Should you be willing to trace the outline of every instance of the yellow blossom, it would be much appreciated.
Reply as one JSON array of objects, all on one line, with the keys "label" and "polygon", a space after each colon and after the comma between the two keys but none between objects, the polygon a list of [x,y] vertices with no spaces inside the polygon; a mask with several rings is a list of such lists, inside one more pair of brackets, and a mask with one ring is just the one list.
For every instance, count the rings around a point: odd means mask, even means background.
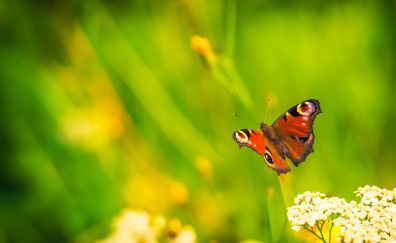
[{"label": "yellow blossom", "polygon": [[214,64],[216,61],[216,56],[213,51],[210,43],[208,39],[204,37],[198,36],[196,35],[191,38],[191,45],[192,49],[200,55],[204,57],[206,61],[210,64]]},{"label": "yellow blossom", "polygon": [[180,182],[179,182],[172,183],[172,184],[169,192],[171,201],[178,205],[182,205],[186,203],[188,200],[189,195],[187,187],[184,184]]},{"label": "yellow blossom", "polygon": [[202,156],[198,157],[197,157],[195,161],[195,167],[206,181],[212,181],[213,177],[213,173],[212,164],[210,160],[206,157]]},{"label": "yellow blossom", "polygon": [[180,220],[176,218],[172,218],[174,219],[169,220],[168,227],[168,232],[170,236],[172,236],[177,235],[180,231],[182,227]]}]

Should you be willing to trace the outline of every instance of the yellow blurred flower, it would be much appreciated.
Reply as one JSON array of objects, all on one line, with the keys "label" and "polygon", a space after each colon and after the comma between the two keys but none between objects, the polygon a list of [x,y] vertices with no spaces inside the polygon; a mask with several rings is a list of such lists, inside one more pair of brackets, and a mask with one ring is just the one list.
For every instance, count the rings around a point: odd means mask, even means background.
[{"label": "yellow blurred flower", "polygon": [[[166,200],[169,196],[169,191],[163,188],[170,188],[172,183],[170,179],[162,174],[150,169],[144,169],[144,175],[133,175],[127,182],[124,187],[123,192],[124,198],[127,204],[134,207],[143,207],[147,209],[151,212],[160,212],[166,210],[170,205],[170,199]],[[136,197],[137,194],[140,197]]]},{"label": "yellow blurred flower", "polygon": [[[61,66],[54,66],[54,77],[45,77],[48,86],[51,85],[53,90],[60,89],[64,94],[64,98],[55,101],[63,105],[62,109],[57,109],[56,114],[62,132],[65,138],[69,143],[82,146],[89,150],[102,151],[103,147],[108,145],[114,141],[122,138],[125,134],[128,117],[121,102],[112,86],[111,81],[105,72],[98,67],[90,69],[87,67],[69,68]],[[52,84],[54,78],[56,78],[58,87]],[[81,100],[75,104],[70,100]],[[89,73],[81,70],[89,69]],[[96,82],[87,82],[92,79]]]},{"label": "yellow blurred flower", "polygon": [[210,43],[208,39],[204,37],[198,36],[196,35],[191,38],[191,45],[192,49],[200,55],[204,57],[206,61],[210,64],[214,64],[216,61],[216,56],[213,51]]},{"label": "yellow blurred flower", "polygon": [[180,220],[176,218],[172,218],[174,219],[169,220],[168,227],[168,233],[171,237],[177,235],[181,230],[182,226]]},{"label": "yellow blurred flower", "polygon": [[215,235],[221,232],[225,233],[224,231],[224,227],[227,223],[227,219],[228,214],[227,207],[225,207],[228,203],[224,197],[221,193],[211,193],[206,190],[204,190],[195,194],[194,197],[195,200],[191,203],[193,209],[195,221],[196,221],[198,225],[205,225],[206,234],[211,235]]},{"label": "yellow blurred flower", "polygon": [[275,192],[275,191],[274,187],[271,186],[267,188],[267,197],[272,198],[274,196]]},{"label": "yellow blurred flower", "polygon": [[195,166],[198,171],[205,180],[210,182],[213,178],[213,173],[212,164],[210,160],[206,157],[202,156],[198,157],[197,157],[195,161]]},{"label": "yellow blurred flower", "polygon": [[196,238],[196,234],[194,230],[190,225],[184,226],[183,227],[179,219],[175,218],[169,221],[168,226],[168,235],[171,243],[192,243],[197,241]]},{"label": "yellow blurred flower", "polygon": [[62,116],[60,122],[61,128],[66,139],[72,144],[81,145],[90,150],[99,150],[113,141],[119,139],[124,133],[124,121],[122,115],[116,112],[118,106],[114,103],[105,107],[101,106],[75,108]]},{"label": "yellow blurred flower", "polygon": [[183,183],[179,182],[175,182],[171,185],[169,193],[171,201],[176,204],[178,205],[182,205],[186,203],[187,202],[189,197],[189,193],[187,188]]}]

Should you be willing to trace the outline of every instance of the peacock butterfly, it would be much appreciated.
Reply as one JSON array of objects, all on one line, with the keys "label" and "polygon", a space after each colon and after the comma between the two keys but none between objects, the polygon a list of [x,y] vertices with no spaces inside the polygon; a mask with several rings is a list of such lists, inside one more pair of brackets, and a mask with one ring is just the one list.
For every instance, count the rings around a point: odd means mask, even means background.
[{"label": "peacock butterfly", "polygon": [[293,107],[276,119],[274,123],[270,126],[261,122],[261,128],[257,130],[247,129],[242,129],[233,133],[233,138],[240,147],[246,146],[263,156],[267,166],[275,170],[278,174],[282,173],[286,173],[291,170],[286,161],[286,156],[290,159],[296,167],[305,160],[308,155],[313,151],[313,144],[314,140],[313,125],[315,119],[318,114],[322,112],[319,101],[314,99],[309,99],[298,104]]}]

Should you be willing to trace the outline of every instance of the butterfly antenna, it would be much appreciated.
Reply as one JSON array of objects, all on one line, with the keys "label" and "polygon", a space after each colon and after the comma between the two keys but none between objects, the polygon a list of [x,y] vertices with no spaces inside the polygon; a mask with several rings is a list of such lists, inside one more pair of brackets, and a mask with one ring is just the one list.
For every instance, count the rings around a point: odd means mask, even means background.
[{"label": "butterfly antenna", "polygon": [[268,115],[268,113],[269,107],[271,99],[271,96],[268,96],[267,99],[267,105],[265,115],[264,121],[265,123]]},{"label": "butterfly antenna", "polygon": [[251,122],[252,124],[256,124],[255,125],[259,123],[251,119],[249,119],[245,117],[238,115],[240,114],[234,113],[234,117],[235,117]]}]

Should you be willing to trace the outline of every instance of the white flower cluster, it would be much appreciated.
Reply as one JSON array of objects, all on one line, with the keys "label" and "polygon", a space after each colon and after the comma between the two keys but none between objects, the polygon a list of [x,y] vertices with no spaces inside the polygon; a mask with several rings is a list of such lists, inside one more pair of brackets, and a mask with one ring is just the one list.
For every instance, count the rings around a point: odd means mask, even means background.
[{"label": "white flower cluster", "polygon": [[[315,224],[320,232],[323,226],[324,222],[329,222],[331,230],[333,224],[339,228],[337,239],[344,242],[396,242],[396,188],[392,190],[382,189],[375,186],[366,186],[364,187],[359,187],[355,193],[360,199],[359,203],[352,201],[348,203],[343,199],[335,197],[326,198],[324,193],[314,192],[306,192],[295,197],[295,205],[288,208],[288,218],[292,225],[292,230],[299,231],[302,227],[313,232]],[[323,239],[322,231],[320,233]]]},{"label": "white flower cluster", "polygon": [[396,188],[391,191],[386,189],[382,189],[375,186],[367,186],[363,187],[359,187],[355,193],[360,199],[360,203],[353,201],[347,205],[346,212],[343,216],[334,220],[334,224],[341,227],[340,230],[340,238],[346,242],[379,242],[383,241],[388,242],[396,242]]},{"label": "white flower cluster", "polygon": [[336,217],[341,214],[345,213],[345,205],[347,204],[345,200],[335,197],[327,198],[324,193],[315,192],[313,193],[308,191],[304,193],[297,196],[293,202],[297,205],[288,208],[288,218],[292,225],[292,230],[299,231],[301,227],[308,226],[313,227],[317,224],[323,222],[327,220],[331,217]]},{"label": "white flower cluster", "polygon": [[134,210],[126,209],[118,216],[113,225],[114,229],[113,233],[107,238],[99,241],[96,243],[138,243],[142,242],[149,243],[165,242],[174,243],[194,243],[197,241],[195,232],[191,226],[181,226],[179,221],[176,221],[176,230],[174,226],[167,235],[167,223],[164,217],[160,216],[151,219],[148,213],[142,210]]}]

